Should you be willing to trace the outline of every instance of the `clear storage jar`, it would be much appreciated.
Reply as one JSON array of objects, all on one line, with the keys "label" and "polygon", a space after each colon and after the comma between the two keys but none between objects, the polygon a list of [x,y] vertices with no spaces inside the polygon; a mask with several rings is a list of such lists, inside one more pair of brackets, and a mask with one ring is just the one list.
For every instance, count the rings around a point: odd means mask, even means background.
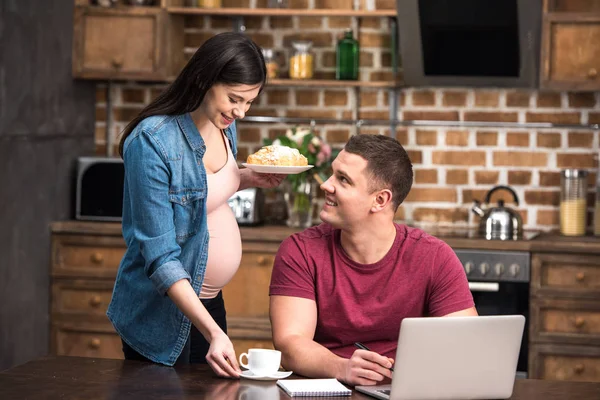
[{"label": "clear storage jar", "polygon": [[314,58],[311,51],[312,43],[311,41],[292,41],[293,52],[290,58],[289,67],[289,75],[291,79],[312,79],[314,72]]},{"label": "clear storage jar", "polygon": [[273,79],[278,77],[279,73],[279,67],[274,57],[274,53],[272,49],[263,48],[262,51],[265,62],[267,73],[267,78]]},{"label": "clear storage jar", "polygon": [[588,172],[584,170],[570,169],[566,169],[561,172],[561,191],[560,214],[560,230],[563,235],[572,236],[581,236],[585,235],[586,229],[587,195],[587,180]]}]

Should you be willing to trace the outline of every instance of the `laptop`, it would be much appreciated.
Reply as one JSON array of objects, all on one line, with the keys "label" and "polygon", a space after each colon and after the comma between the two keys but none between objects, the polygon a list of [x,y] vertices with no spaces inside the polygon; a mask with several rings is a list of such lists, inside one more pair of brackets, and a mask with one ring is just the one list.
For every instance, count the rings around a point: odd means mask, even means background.
[{"label": "laptop", "polygon": [[356,391],[384,400],[412,400],[493,399],[507,399],[512,395],[518,359],[525,322],[525,317],[521,315],[505,315],[497,316],[406,318],[402,320],[391,385],[355,386]]}]

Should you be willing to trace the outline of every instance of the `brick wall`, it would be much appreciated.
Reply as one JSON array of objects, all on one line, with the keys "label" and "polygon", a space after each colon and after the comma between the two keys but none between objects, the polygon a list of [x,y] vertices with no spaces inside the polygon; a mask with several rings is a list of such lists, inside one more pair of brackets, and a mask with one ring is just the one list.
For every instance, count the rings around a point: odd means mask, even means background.
[{"label": "brick wall", "polygon": [[[560,187],[559,171],[564,168],[583,168],[591,171],[589,205],[592,212],[599,143],[598,130],[459,128],[449,127],[396,128],[395,135],[409,152],[416,172],[413,189],[397,214],[398,220],[419,225],[438,224],[461,226],[476,225],[478,220],[469,210],[474,199],[482,200],[489,189],[497,184],[506,184],[514,188],[520,199],[519,211],[522,215],[526,229],[552,230],[558,227],[559,215],[558,211]],[[399,120],[472,121],[501,122],[549,122],[559,124],[600,124],[600,93],[559,93],[526,90],[451,88],[402,89],[397,92],[380,89],[272,87],[265,90],[248,115],[349,119],[355,118],[388,120],[390,97],[397,94],[399,107],[396,113]],[[291,40],[300,38],[314,41],[315,73],[318,78],[330,78],[334,76],[335,44],[337,37],[353,23],[350,18],[255,17],[245,19],[248,33],[260,46],[274,48],[284,71]],[[389,80],[392,75],[389,46],[389,21],[385,18],[361,19],[358,38],[361,46],[361,80]],[[113,86],[112,93],[114,123],[110,130],[116,145],[118,134],[140,109],[160,92],[165,86],[130,82]],[[204,17],[186,17],[186,54],[190,55],[211,34],[232,29],[229,18]],[[270,124],[239,122],[239,160],[259,148],[263,138],[281,135],[288,126],[280,123]],[[335,147],[340,147],[354,133],[390,134],[389,126],[356,127],[340,124],[316,126],[317,132]],[[97,95],[96,152],[106,155],[106,86],[99,84]],[[292,7],[352,8],[352,0],[290,0]],[[395,2],[377,1],[377,8],[395,8]],[[249,0],[224,0],[225,6],[241,2],[250,4]],[[511,202],[508,193],[498,192],[494,199],[501,198]],[[255,5],[267,0],[251,0]]]}]

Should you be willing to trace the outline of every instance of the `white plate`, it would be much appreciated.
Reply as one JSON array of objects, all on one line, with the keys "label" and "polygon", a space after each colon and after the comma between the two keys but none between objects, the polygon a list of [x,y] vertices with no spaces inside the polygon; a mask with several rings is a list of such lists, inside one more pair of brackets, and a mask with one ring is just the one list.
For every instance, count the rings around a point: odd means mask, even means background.
[{"label": "white plate", "polygon": [[240,376],[247,379],[265,381],[269,381],[281,379],[289,377],[293,372],[291,371],[279,371],[274,373],[274,374],[263,376],[256,375],[251,372],[252,371],[247,370],[242,372]]},{"label": "white plate", "polygon": [[301,166],[280,166],[262,165],[254,164],[242,163],[242,167],[243,166],[252,170],[259,173],[285,174],[297,174],[308,170],[314,167],[313,165]]}]

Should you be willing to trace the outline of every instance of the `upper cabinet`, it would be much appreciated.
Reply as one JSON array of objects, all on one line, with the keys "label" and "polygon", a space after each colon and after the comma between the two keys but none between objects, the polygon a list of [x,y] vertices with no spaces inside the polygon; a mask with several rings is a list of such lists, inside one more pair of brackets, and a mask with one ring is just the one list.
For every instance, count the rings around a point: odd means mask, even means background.
[{"label": "upper cabinet", "polygon": [[181,51],[183,38],[182,18],[168,14],[165,8],[159,5],[148,7],[137,7],[121,5],[108,8],[93,5],[88,1],[77,0],[74,12],[74,34],[72,68],[74,77],[90,79],[111,79],[124,80],[131,79],[149,81],[165,81],[178,73],[184,62],[183,55]]},{"label": "upper cabinet", "polygon": [[540,81],[540,88],[545,89],[584,91],[595,91],[600,90],[600,0],[544,0],[542,48],[542,65]]}]

